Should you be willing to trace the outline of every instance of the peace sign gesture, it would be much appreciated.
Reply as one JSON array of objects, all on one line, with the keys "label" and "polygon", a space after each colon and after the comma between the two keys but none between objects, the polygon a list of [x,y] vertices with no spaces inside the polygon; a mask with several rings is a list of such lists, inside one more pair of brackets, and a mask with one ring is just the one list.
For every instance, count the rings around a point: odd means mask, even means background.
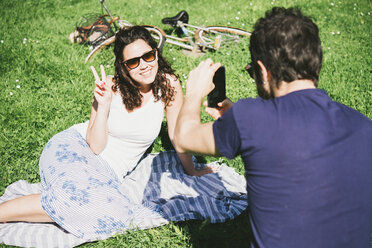
[{"label": "peace sign gesture", "polygon": [[111,78],[110,77],[106,77],[106,74],[103,65],[100,65],[101,75],[102,81],[100,78],[98,74],[93,66],[91,66],[91,69],[93,73],[95,79],[95,83],[94,96],[99,105],[107,105],[111,104],[112,95],[113,93],[111,88],[113,83]]}]

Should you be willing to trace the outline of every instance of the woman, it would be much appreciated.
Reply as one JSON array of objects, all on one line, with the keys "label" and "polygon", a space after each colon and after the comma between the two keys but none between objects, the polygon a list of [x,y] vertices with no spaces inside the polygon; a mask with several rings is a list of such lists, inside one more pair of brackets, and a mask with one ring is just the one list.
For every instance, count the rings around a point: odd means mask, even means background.
[{"label": "woman", "polygon": [[[134,169],[141,157],[150,146],[159,133],[165,109],[169,136],[172,142],[175,124],[183,99],[182,88],[174,72],[156,48],[156,43],[145,28],[137,26],[121,30],[116,34],[115,49],[115,77],[106,77],[103,66],[101,66],[101,80],[93,66],[92,69],[95,80],[95,86],[90,118],[88,122],[78,124],[56,135],[47,143],[39,161],[41,181],[44,189],[43,193],[24,196],[4,203],[0,205],[0,222],[18,221],[39,222],[54,222],[69,232],[81,238],[90,239],[111,235],[128,226],[138,213],[143,213],[150,208],[132,204],[120,190],[123,177]],[[184,154],[178,154],[186,172],[191,175],[200,176],[213,171],[209,167],[200,171],[195,171],[191,156]]]}]

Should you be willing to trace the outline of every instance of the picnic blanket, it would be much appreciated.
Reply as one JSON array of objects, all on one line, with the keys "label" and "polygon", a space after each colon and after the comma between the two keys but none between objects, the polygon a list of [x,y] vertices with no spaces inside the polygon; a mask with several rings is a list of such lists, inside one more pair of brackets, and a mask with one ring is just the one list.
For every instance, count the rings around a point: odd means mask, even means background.
[{"label": "picnic blanket", "polygon": [[[125,177],[123,182],[126,186],[126,196],[134,203],[151,202],[151,207],[156,206],[163,217],[148,215],[144,214],[143,222],[130,228],[145,229],[164,225],[172,221],[182,221],[194,219],[204,219],[209,218],[211,223],[220,223],[234,218],[243,212],[248,207],[248,198],[246,188],[246,181],[244,176],[240,175],[232,168],[223,163],[214,162],[207,165],[220,167],[217,172],[200,177],[193,177],[185,174],[176,153],[172,150],[155,154],[148,154],[129,175]],[[11,223],[0,224],[0,243],[17,246],[26,247],[74,247],[93,240],[85,239],[74,236],[55,224],[15,222]],[[41,193],[43,189],[41,183],[31,184],[22,180],[9,185],[4,194],[0,199],[0,203],[24,195]],[[194,157],[195,166],[198,170],[207,164],[197,163]]]}]

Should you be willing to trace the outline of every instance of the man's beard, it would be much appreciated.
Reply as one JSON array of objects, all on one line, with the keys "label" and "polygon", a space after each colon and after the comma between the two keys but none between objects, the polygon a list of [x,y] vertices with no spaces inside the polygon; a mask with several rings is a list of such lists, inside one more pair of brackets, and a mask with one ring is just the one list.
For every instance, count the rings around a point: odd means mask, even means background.
[{"label": "man's beard", "polygon": [[[256,82],[256,86],[258,95],[262,98],[265,99],[269,99],[274,98],[273,94],[268,92],[264,89],[262,81],[257,79],[255,80],[260,81],[262,82]],[[272,90],[271,91],[272,93]]]}]

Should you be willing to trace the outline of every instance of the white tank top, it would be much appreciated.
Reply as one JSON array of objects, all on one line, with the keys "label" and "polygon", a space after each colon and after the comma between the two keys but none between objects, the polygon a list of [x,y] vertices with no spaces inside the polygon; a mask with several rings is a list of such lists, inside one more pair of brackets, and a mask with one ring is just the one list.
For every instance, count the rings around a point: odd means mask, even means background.
[{"label": "white tank top", "polygon": [[[106,146],[103,151],[99,154],[110,166],[116,173],[121,181],[124,175],[135,167],[142,156],[158,135],[160,131],[162,122],[164,115],[164,103],[160,100],[155,103],[153,95],[144,106],[130,113],[129,114],[123,104],[121,95],[118,93],[113,96],[108,119],[108,138]],[[80,132],[83,137],[86,138],[86,133],[89,121],[83,123],[77,124],[71,127]]]}]

